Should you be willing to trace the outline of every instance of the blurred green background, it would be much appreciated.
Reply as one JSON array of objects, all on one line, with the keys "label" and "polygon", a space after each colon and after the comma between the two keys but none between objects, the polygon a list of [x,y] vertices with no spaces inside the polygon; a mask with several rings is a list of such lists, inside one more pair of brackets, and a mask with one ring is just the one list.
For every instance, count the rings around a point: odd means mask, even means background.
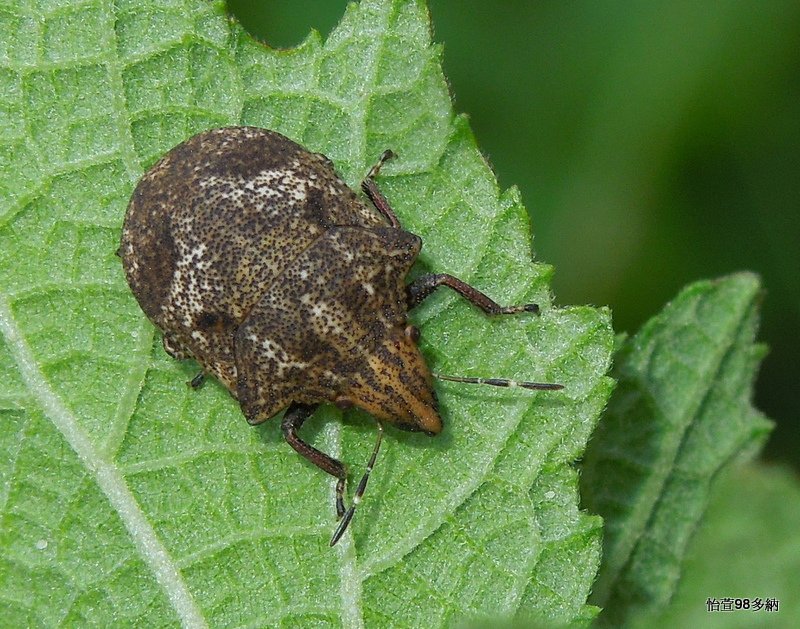
[{"label": "blurred green background", "polygon": [[[634,332],[686,283],[747,268],[760,273],[766,288],[761,339],[771,347],[758,379],[756,404],[779,424],[767,446],[767,458],[787,461],[800,471],[800,396],[793,388],[800,383],[800,262],[800,3],[795,0],[672,2],[429,0],[436,41],[445,45],[444,64],[458,110],[469,114],[479,144],[493,165],[503,188],[517,184],[533,219],[537,257],[556,266],[554,288],[559,304],[610,304],[617,331]],[[288,47],[301,42],[312,27],[327,35],[340,18],[346,4],[343,0],[229,0],[229,8],[249,31],[271,46]]]}]

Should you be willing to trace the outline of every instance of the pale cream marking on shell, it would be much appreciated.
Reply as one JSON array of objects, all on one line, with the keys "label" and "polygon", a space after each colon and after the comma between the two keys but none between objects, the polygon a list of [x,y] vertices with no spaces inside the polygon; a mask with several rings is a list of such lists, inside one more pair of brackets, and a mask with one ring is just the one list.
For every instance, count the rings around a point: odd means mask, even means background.
[{"label": "pale cream marking on shell", "polygon": [[300,178],[297,173],[298,164],[293,168],[281,168],[261,171],[250,180],[255,188],[262,194],[270,198],[288,199],[298,203],[307,200],[307,182],[304,178]]},{"label": "pale cream marking on shell", "polygon": [[276,376],[281,378],[288,369],[294,368],[299,369],[304,369],[308,367],[309,363],[302,361],[292,360],[282,347],[269,338],[261,339],[260,345],[263,351],[263,356],[268,359],[276,362],[277,366]]},{"label": "pale cream marking on shell", "polygon": [[[270,339],[266,338],[261,341],[260,345],[264,351],[264,355],[267,359],[274,360],[278,362],[281,362],[278,357],[276,350],[277,349],[284,353],[282,349]],[[252,340],[257,341],[254,335]]]},{"label": "pale cream marking on shell", "polygon": [[299,203],[306,201],[307,197],[308,181],[306,177],[298,175],[299,164],[292,168],[280,168],[260,171],[257,175],[246,179],[239,175],[223,176],[211,175],[200,180],[199,184],[202,189],[213,187],[216,195],[223,199],[229,199],[239,206],[243,199],[251,197],[250,193],[255,193],[257,199],[267,208],[275,207],[271,201],[288,199],[290,202]]},{"label": "pale cream marking on shell", "polygon": [[205,176],[198,181],[198,185],[203,189],[209,187],[215,186],[222,182],[225,178],[224,179],[215,175],[209,175]]},{"label": "pale cream marking on shell", "polygon": [[320,332],[324,335],[325,333],[344,334],[345,331],[341,323],[341,317],[337,315],[337,310],[327,303],[322,301],[316,301],[311,309],[311,315],[314,323],[321,327]]},{"label": "pale cream marking on shell", "polygon": [[210,261],[203,260],[203,256],[207,250],[207,245],[204,243],[198,243],[185,257],[187,266],[192,266],[199,269],[204,269],[210,267]]},{"label": "pale cream marking on shell", "polygon": [[[188,238],[175,241],[180,255],[175,267],[170,288],[170,299],[166,302],[172,304],[171,310],[183,313],[182,323],[189,329],[194,327],[194,320],[196,315],[205,311],[203,300],[205,286],[201,284],[202,271],[209,267],[211,262],[204,258],[208,248],[205,243],[198,243],[191,248],[185,243],[192,238]],[[191,223],[187,223],[182,226],[187,232],[191,232]]]}]

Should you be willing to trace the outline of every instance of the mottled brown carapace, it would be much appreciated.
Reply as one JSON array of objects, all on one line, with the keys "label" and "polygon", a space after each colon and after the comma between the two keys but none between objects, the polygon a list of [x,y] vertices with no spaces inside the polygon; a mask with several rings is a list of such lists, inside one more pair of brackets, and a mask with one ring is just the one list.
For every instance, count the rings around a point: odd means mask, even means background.
[{"label": "mottled brown carapace", "polygon": [[413,342],[405,336],[407,306],[404,279],[421,247],[419,237],[389,226],[378,212],[367,207],[336,174],[326,157],[310,152],[276,132],[248,127],[216,129],[194,137],[172,150],[145,175],[134,192],[123,228],[122,257],[127,278],[145,313],[164,333],[165,349],[175,357],[193,357],[238,399],[250,424],[261,423],[293,403],[352,402],[383,420],[435,433],[441,430],[427,367]]},{"label": "mottled brown carapace", "polygon": [[[466,283],[446,274],[426,275],[406,287],[404,279],[421,249],[421,239],[404,230],[373,181],[382,163],[392,155],[388,150],[361,185],[374,207],[368,206],[338,177],[326,156],[311,152],[276,132],[252,127],[232,127],[206,131],[175,147],[147,172],[136,187],[125,216],[120,253],[127,279],[146,316],[163,331],[164,349],[177,359],[194,357],[205,372],[217,377],[239,402],[248,421],[257,425],[288,407],[281,424],[288,443],[322,469],[338,478],[336,508],[342,521],[332,543],[341,537],[366,486],[366,475],[347,514],[343,504],[345,465],[302,441],[296,432],[319,403],[331,402],[343,408],[357,406],[402,429],[437,434],[442,428],[429,370],[417,346],[419,332],[407,323],[407,312],[439,286],[449,286],[490,315],[537,311],[534,305],[502,307]],[[488,383],[512,386],[519,383],[496,380]]]}]

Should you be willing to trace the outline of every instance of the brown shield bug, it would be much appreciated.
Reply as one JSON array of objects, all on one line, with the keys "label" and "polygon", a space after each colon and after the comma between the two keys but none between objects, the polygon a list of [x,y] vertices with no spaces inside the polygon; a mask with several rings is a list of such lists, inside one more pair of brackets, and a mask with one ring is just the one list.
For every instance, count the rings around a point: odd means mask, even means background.
[{"label": "brown shield bug", "polygon": [[[330,543],[335,544],[344,532],[365,489],[381,440],[383,420],[401,429],[436,435],[443,429],[430,372],[417,346],[419,331],[407,323],[407,312],[442,285],[451,288],[489,315],[539,312],[535,304],[501,307],[478,290],[448,274],[423,275],[407,286],[404,280],[422,247],[420,238],[404,230],[373,179],[391,152],[386,151],[361,185],[374,208],[367,206],[337,175],[329,158],[309,151],[276,132],[252,127],[229,127],[202,132],[172,149],[142,177],[134,192],[125,216],[120,251],[127,280],[144,313],[163,333],[163,348],[176,359],[194,358],[203,368],[191,384],[198,387],[205,372],[214,376],[236,397],[249,424],[258,424],[286,409],[281,425],[284,438],[298,453],[337,479],[336,509],[340,522]],[[378,419],[378,440],[349,510],[344,507],[345,465],[302,440],[297,432],[319,404],[326,401],[345,409],[357,405]],[[557,390],[561,385],[506,380],[439,376],[460,382]]]}]

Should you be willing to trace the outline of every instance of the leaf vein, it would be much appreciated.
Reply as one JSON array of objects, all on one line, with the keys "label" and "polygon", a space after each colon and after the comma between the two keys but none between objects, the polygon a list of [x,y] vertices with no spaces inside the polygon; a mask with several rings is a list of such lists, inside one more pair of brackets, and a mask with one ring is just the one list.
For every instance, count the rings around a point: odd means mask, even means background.
[{"label": "leaf vein", "polygon": [[150,568],[156,581],[165,592],[178,616],[186,627],[205,627],[206,623],[176,564],[154,530],[117,467],[110,461],[102,457],[76,419],[52,389],[38,367],[33,356],[17,326],[4,295],[0,295],[0,329],[19,368],[23,380],[44,413],[65,439],[116,512],[131,537],[135,547],[144,561]]}]

